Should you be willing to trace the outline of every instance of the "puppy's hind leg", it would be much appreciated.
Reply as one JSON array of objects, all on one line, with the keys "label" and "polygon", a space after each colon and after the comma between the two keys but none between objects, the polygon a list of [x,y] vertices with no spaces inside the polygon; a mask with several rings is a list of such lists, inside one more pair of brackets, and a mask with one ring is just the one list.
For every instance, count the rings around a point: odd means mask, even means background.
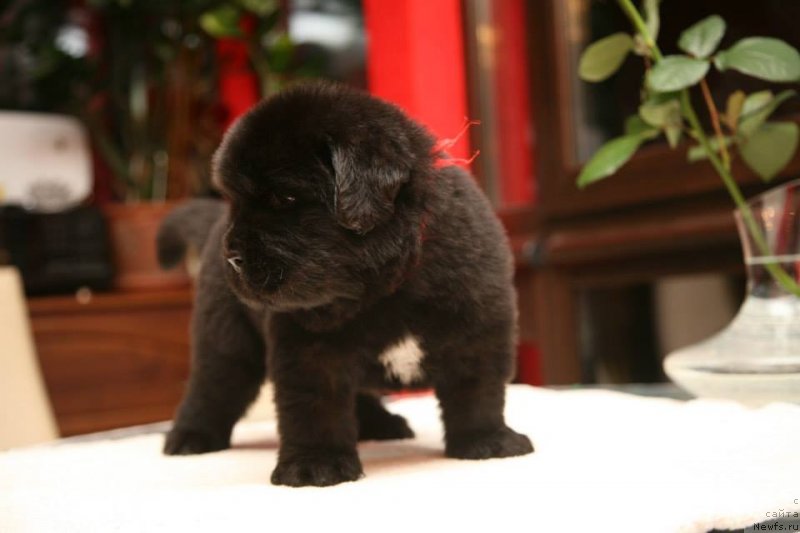
[{"label": "puppy's hind leg", "polygon": [[359,393],[356,398],[356,413],[358,421],[359,431],[358,437],[360,441],[373,440],[388,440],[414,438],[414,434],[407,422],[402,416],[394,414],[386,410],[379,397],[366,393]]},{"label": "puppy's hind leg", "polygon": [[238,301],[228,292],[205,291],[198,294],[193,321],[193,358],[189,385],[175,419],[174,425],[166,439],[163,452],[169,455],[197,454],[229,448],[232,428],[248,407],[255,399],[265,378],[266,369],[265,350],[263,342]]}]

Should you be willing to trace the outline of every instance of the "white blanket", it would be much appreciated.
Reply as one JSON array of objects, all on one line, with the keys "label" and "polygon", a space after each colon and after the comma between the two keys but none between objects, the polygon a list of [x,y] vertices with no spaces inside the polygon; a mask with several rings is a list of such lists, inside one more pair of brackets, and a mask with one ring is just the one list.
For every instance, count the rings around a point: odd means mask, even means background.
[{"label": "white blanket", "polygon": [[774,514],[800,512],[800,406],[775,404],[756,410],[720,401],[689,401],[645,398],[598,390],[554,391],[512,385],[507,398],[507,420],[512,427],[531,436],[536,454],[519,458],[475,462],[444,459],[436,403],[430,396],[407,398],[392,402],[390,409],[407,417],[418,436],[415,440],[360,445],[366,478],[331,488],[296,489],[271,486],[268,479],[276,460],[277,439],[274,422],[244,422],[236,428],[232,450],[199,456],[162,457],[162,436],[155,434],[14,450],[0,454],[0,532],[106,532],[365,531],[597,531],[666,532],[737,528],[769,519]]}]

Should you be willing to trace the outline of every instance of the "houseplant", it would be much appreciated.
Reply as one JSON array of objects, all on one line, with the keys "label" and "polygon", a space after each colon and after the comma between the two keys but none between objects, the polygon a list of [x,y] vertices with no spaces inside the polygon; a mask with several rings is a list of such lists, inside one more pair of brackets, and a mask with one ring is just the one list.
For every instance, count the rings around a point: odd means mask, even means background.
[{"label": "houseplant", "polygon": [[[318,75],[317,58],[293,44],[286,31],[287,0],[87,0],[83,4],[63,0],[16,0],[0,8],[0,45],[10,44],[12,53],[0,54],[0,66],[12,82],[0,85],[0,107],[15,109],[54,110],[79,117],[89,132],[97,155],[95,201],[103,206],[109,224],[117,272],[115,285],[126,290],[187,283],[185,271],[162,272],[158,267],[153,246],[155,231],[174,200],[210,193],[209,160],[220,139],[225,125],[230,123],[219,89],[226,69],[236,69],[236,81],[252,87],[252,100],[272,94],[293,77]],[[237,65],[229,65],[232,49]]]},{"label": "houseplant", "polygon": [[170,209],[172,200],[206,191],[208,180],[205,162],[209,158],[220,135],[216,111],[215,59],[213,41],[200,30],[197,21],[202,9],[198,2],[130,2],[122,0],[93,0],[89,2],[93,44],[89,59],[92,67],[91,92],[79,114],[87,125],[100,158],[99,172],[108,176],[104,181],[110,184],[112,200],[103,205],[109,227],[116,271],[115,284],[120,289],[156,288],[188,283],[187,273],[179,270],[165,274],[159,271],[152,243],[161,220]]},{"label": "houseplant", "polygon": [[207,162],[221,135],[218,87],[220,66],[217,51],[218,39],[240,40],[246,48],[252,73],[257,77],[260,96],[266,96],[278,89],[289,74],[294,47],[280,22],[282,15],[281,1],[273,0],[89,0],[99,41],[94,59],[93,95],[84,117],[97,141],[99,151],[114,173],[117,197],[127,202],[163,200],[167,198],[206,193],[209,187]]},{"label": "houseplant", "polygon": [[[110,184],[110,194],[99,194],[97,200],[103,203],[115,256],[116,287],[126,289],[161,287],[186,283],[189,278],[179,269],[165,274],[158,267],[152,243],[161,220],[171,208],[171,202],[189,196],[210,193],[209,160],[220,139],[226,119],[218,91],[221,65],[218,43],[221,38],[242,41],[258,94],[264,95],[278,88],[292,67],[293,48],[282,24],[282,2],[271,0],[88,0],[84,11],[86,54],[74,60],[81,66],[80,92],[70,92],[72,103],[70,110],[86,124],[97,152],[100,182]],[[38,0],[21,0],[34,14],[48,11]],[[67,72],[58,80],[76,80]],[[58,3],[67,12],[67,2]]]},{"label": "houseplant", "polygon": [[[677,44],[684,54],[664,56],[656,42],[659,25],[659,0],[644,0],[641,13],[630,0],[616,0],[634,27],[634,34],[617,33],[593,43],[584,51],[579,64],[579,75],[588,82],[602,81],[614,73],[631,52],[643,57],[646,68],[638,113],[627,120],[625,134],[608,142],[597,151],[577,176],[580,188],[612,175],[646,142],[663,134],[674,149],[686,135],[696,144],[687,151],[690,160],[707,160],[721,179],[734,202],[749,275],[748,296],[737,317],[727,329],[707,341],[670,355],[665,361],[665,371],[674,380],[697,395],[729,397],[755,404],[772,399],[800,400],[800,291],[796,268],[800,250],[797,212],[800,184],[786,184],[747,203],[733,175],[731,159],[738,156],[767,183],[785,167],[797,151],[800,129],[794,122],[768,120],[777,108],[796,93],[791,88],[776,94],[766,90],[749,94],[737,90],[728,97],[724,111],[718,110],[705,78],[712,68],[722,72],[731,70],[774,83],[797,83],[800,79],[800,54],[787,43],[770,37],[743,38],[725,50],[717,50],[727,27],[723,18],[713,14],[683,31]],[[704,132],[688,91],[700,88],[713,130],[711,134]]]}]

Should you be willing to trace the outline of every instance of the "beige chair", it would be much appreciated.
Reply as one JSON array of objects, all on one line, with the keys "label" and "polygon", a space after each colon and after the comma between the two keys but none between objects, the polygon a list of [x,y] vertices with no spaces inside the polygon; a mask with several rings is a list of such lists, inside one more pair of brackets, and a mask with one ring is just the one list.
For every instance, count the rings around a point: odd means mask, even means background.
[{"label": "beige chair", "polygon": [[0,266],[0,450],[15,447],[33,444],[58,438],[58,431],[39,367],[27,314],[20,276],[16,269]]}]

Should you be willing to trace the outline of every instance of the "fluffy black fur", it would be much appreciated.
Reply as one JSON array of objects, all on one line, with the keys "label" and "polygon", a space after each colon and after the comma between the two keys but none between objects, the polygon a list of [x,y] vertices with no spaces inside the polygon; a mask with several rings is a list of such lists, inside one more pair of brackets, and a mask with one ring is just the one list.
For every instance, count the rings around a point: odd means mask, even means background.
[{"label": "fluffy black fur", "polygon": [[355,443],[360,439],[394,439],[414,436],[404,419],[385,410],[374,391],[402,386],[379,362],[379,354],[409,334],[415,336],[425,355],[421,365],[424,379],[414,385],[433,386],[441,406],[447,456],[468,459],[514,456],[533,452],[529,439],[505,426],[503,414],[505,384],[513,372],[516,320],[512,262],[507,239],[490,206],[470,176],[454,166],[437,167],[433,138],[394,106],[346,88],[325,84],[304,84],[288,90],[256,106],[229,131],[214,159],[214,175],[218,186],[230,199],[230,211],[221,215],[220,204],[189,204],[170,215],[159,238],[160,256],[169,264],[182,253],[184,242],[207,234],[193,319],[193,362],[190,384],[164,448],[167,454],[201,453],[228,448],[232,427],[255,397],[268,372],[274,382],[281,445],[272,483],[295,486],[330,485],[359,478],[363,474]]}]

